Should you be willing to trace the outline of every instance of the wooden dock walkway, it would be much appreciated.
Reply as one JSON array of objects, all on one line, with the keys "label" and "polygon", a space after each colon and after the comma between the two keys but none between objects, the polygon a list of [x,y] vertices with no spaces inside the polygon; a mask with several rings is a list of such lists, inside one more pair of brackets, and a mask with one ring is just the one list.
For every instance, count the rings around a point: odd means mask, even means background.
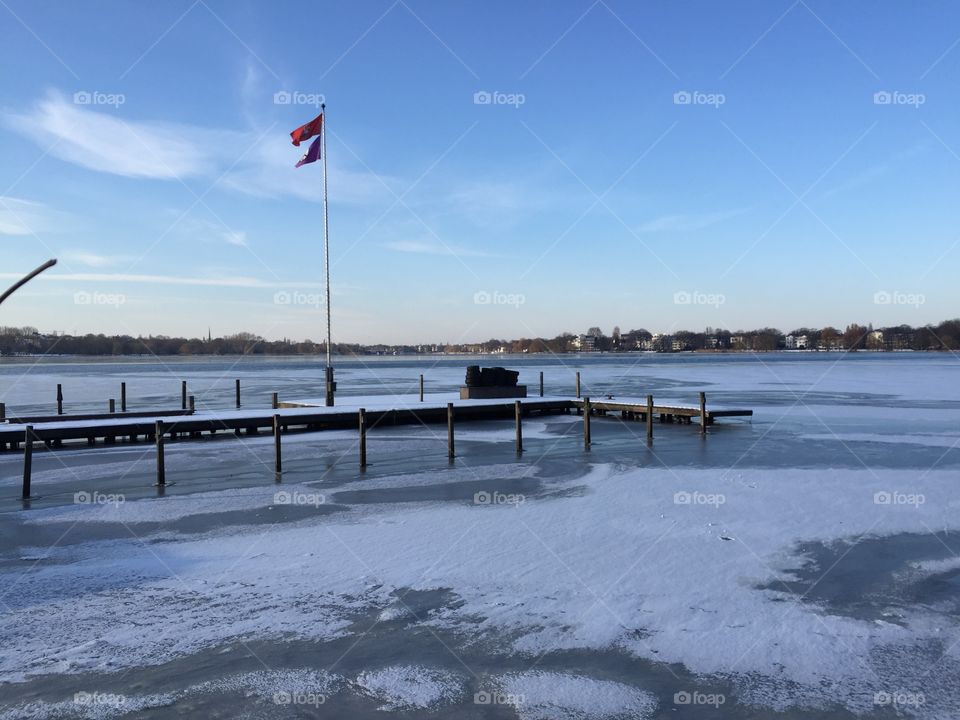
[{"label": "wooden dock walkway", "polygon": [[517,456],[523,452],[522,421],[525,416],[576,412],[582,416],[584,449],[591,448],[591,418],[618,413],[622,421],[645,419],[647,442],[653,442],[653,418],[658,415],[661,422],[690,424],[696,416],[703,437],[716,418],[752,416],[752,410],[707,410],[704,392],[697,407],[654,404],[653,397],[648,395],[646,400],[608,398],[593,402],[588,398],[548,397],[516,399],[461,399],[454,394],[426,397],[418,397],[349,397],[338,407],[315,406],[310,402],[279,402],[274,393],[271,408],[264,410],[234,410],[194,412],[191,397],[188,410],[82,415],[66,415],[5,418],[0,422],[0,451],[16,451],[23,447],[23,481],[21,497],[25,502],[31,499],[32,456],[35,444],[40,443],[50,449],[64,447],[64,443],[94,445],[100,440],[105,444],[141,441],[155,443],[157,486],[161,488],[166,484],[164,449],[167,439],[198,439],[204,436],[236,437],[258,435],[263,429],[273,433],[276,478],[282,475],[282,434],[294,431],[306,432],[339,429],[355,429],[358,433],[360,470],[367,467],[367,432],[379,426],[447,423],[448,459],[455,458],[455,422],[514,418]]},{"label": "wooden dock walkway", "polygon": [[[155,441],[157,422],[162,423],[164,435],[172,439],[198,438],[220,434],[251,435],[272,431],[276,414],[283,432],[357,428],[359,407],[356,398],[342,398],[351,404],[328,408],[315,406],[308,403],[281,402],[276,409],[207,411],[141,411],[129,413],[11,417],[0,423],[0,451],[17,451],[24,440],[27,426],[31,426],[34,440],[50,447],[62,447],[64,443],[111,444],[118,442]],[[410,400],[363,398],[368,429],[379,426],[446,423],[448,419],[448,397],[444,396],[419,402],[412,396]],[[614,399],[592,400],[584,398],[523,398],[521,405],[523,415],[569,413],[582,414],[585,403],[589,403],[591,415],[601,417],[616,413],[624,420],[645,421],[648,405],[641,399]],[[449,400],[459,421],[476,421],[513,418],[516,411],[514,400],[461,400],[450,394]],[[654,404],[653,413],[661,422],[689,424],[701,415],[700,407]],[[718,417],[752,417],[752,410],[726,409],[707,409],[705,423],[711,425]]]}]

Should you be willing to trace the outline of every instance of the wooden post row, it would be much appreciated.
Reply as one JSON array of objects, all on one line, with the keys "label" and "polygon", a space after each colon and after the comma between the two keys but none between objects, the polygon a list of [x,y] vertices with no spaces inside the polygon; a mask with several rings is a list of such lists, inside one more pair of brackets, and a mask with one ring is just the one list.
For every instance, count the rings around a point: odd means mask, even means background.
[{"label": "wooden post row", "polygon": [[454,407],[453,403],[448,403],[447,406],[448,444],[448,459],[452,461],[455,455],[454,421]]},{"label": "wooden post row", "polygon": [[522,434],[522,405],[520,400],[515,400],[515,446],[517,454],[521,454],[523,451]]},{"label": "wooden post row", "polygon": [[366,441],[366,422],[365,409],[361,407],[358,412],[359,430],[359,453],[360,467],[365,468],[367,464]]},{"label": "wooden post row", "polygon": [[280,414],[274,414],[273,419],[274,448],[275,452],[275,471],[278,476],[282,473],[282,457],[281,434],[281,429]]},{"label": "wooden post row", "polygon": [[590,397],[583,397],[583,421],[584,443],[584,448],[589,450],[591,442],[591,430],[590,426],[591,418],[591,412]]},{"label": "wooden post row", "polygon": [[157,485],[161,487],[165,485],[164,439],[164,423],[158,419],[155,424],[156,457]]},{"label": "wooden post row", "polygon": [[22,499],[26,500],[30,498],[31,490],[32,457],[34,434],[32,425],[27,425],[25,429],[24,448],[23,474],[22,493]]}]

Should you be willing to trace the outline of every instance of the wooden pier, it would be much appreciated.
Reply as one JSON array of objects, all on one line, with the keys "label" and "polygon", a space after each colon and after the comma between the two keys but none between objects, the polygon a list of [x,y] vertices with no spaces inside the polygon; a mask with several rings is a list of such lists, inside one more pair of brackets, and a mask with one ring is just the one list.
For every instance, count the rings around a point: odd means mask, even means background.
[{"label": "wooden pier", "polygon": [[[435,396],[345,398],[347,404],[333,407],[306,402],[279,402],[278,394],[273,392],[269,409],[195,412],[194,396],[187,396],[185,382],[181,410],[116,413],[113,400],[108,414],[7,417],[0,412],[0,452],[23,450],[22,500],[30,501],[33,449],[37,442],[53,450],[71,442],[75,446],[141,441],[155,444],[157,485],[161,490],[166,484],[164,450],[166,439],[199,439],[204,437],[256,436],[263,430],[273,434],[277,480],[282,474],[282,433],[351,429],[359,431],[359,459],[361,472],[367,467],[367,432],[379,426],[447,424],[448,459],[452,462],[455,456],[455,422],[514,419],[516,455],[523,454],[522,423],[526,416],[575,412],[582,416],[584,450],[591,447],[591,421],[593,416],[645,421],[647,443],[653,442],[653,421],[658,415],[661,423],[691,424],[696,417],[702,437],[718,417],[752,417],[752,410],[727,409],[707,410],[705,393],[700,392],[698,406],[656,405],[651,394],[642,399],[608,397],[593,401],[588,397],[543,397],[528,399],[461,399],[452,394]],[[63,410],[58,390],[58,413]]]},{"label": "wooden pier", "polygon": [[[243,411],[201,412],[185,410],[106,414],[11,417],[0,423],[0,450],[18,451],[25,438],[26,427],[31,426],[34,440],[50,447],[61,447],[65,443],[83,442],[88,446],[136,441],[155,442],[156,422],[162,422],[165,434],[170,438],[197,438],[219,434],[256,435],[263,431],[272,432],[276,415],[283,432],[357,428],[357,407],[349,406],[327,408],[293,402],[278,402],[277,407]],[[462,401],[455,399],[450,404],[443,395],[443,402],[431,402],[429,396],[425,402],[394,403],[395,407],[366,408],[367,428],[396,425],[448,423],[448,404],[453,405],[458,422],[514,418],[517,411],[514,399]],[[569,413],[583,414],[585,404],[589,404],[590,414],[597,417],[617,415],[624,420],[646,421],[648,413],[647,403],[640,399],[531,398],[521,401],[522,415]],[[695,418],[702,425],[712,425],[717,418],[752,416],[753,410],[729,409],[709,409],[692,406],[653,404],[651,413],[662,423],[691,424]]]}]

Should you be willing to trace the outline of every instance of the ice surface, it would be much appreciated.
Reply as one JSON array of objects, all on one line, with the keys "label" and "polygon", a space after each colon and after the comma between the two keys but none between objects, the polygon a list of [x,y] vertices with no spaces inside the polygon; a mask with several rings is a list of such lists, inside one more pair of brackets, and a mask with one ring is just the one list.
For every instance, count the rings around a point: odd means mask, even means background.
[{"label": "ice surface", "polygon": [[392,666],[385,668],[361,673],[356,680],[356,684],[382,704],[380,710],[402,710],[431,708],[441,704],[460,700],[465,693],[464,681],[461,677],[447,670],[417,666]]},{"label": "ice surface", "polygon": [[537,671],[509,674],[497,678],[498,693],[490,693],[491,698],[513,706],[522,720],[582,720],[586,718],[595,718],[603,720],[615,718],[652,718],[657,706],[657,700],[652,694],[616,682],[599,680],[570,674]]}]

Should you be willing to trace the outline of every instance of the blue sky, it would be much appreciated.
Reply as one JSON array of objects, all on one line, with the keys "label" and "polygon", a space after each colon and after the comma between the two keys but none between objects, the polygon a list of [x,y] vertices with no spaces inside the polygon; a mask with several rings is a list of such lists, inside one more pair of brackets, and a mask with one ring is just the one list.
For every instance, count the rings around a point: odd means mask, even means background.
[{"label": "blue sky", "polygon": [[183,1],[158,3],[6,1],[0,4],[0,158],[0,285],[54,256],[60,264],[2,305],[0,323],[71,332],[186,335],[251,331],[270,338],[323,339],[321,166],[293,167],[302,151],[290,145],[288,131],[315,116],[317,96],[327,99],[334,338],[341,341],[455,342],[584,331],[587,327],[673,329],[821,326],[848,322],[919,325],[957,316],[958,231],[960,7],[950,2],[824,2],[815,0],[736,2],[420,2],[294,3]]}]

